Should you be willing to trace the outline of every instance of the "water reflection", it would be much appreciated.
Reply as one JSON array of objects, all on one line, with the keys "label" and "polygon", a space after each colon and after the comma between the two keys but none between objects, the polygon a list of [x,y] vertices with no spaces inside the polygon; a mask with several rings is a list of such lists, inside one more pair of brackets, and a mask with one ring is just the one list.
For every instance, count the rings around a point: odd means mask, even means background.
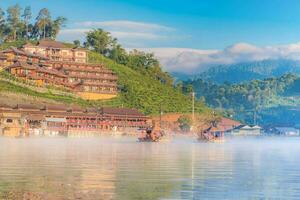
[{"label": "water reflection", "polygon": [[124,200],[145,199],[262,199],[300,199],[300,173],[298,168],[300,159],[299,138],[259,139],[233,140],[223,144],[198,143],[191,139],[176,139],[170,143],[136,143],[134,138],[123,138],[118,140],[110,138],[82,138],[72,139],[60,138],[14,139],[0,138],[0,197],[6,199],[21,199],[25,198],[36,199],[120,199]]}]

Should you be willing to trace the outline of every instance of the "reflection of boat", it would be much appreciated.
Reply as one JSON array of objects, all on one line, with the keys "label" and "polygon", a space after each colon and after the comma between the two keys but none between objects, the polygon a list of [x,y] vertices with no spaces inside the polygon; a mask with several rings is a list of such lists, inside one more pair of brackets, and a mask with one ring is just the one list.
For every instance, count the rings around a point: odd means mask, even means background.
[{"label": "reflection of boat", "polygon": [[201,131],[198,135],[198,141],[205,142],[223,143],[225,142],[224,133],[224,132],[220,130],[215,127],[212,126],[207,129],[203,131]]}]

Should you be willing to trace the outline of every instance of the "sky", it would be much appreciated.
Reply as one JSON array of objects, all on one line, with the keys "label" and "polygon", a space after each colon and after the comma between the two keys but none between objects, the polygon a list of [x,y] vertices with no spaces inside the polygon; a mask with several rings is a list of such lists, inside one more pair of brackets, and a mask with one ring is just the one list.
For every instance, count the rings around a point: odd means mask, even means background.
[{"label": "sky", "polygon": [[165,70],[191,73],[198,72],[216,64],[228,64],[237,62],[275,58],[287,58],[300,59],[300,0],[294,0],[183,0],[75,0],[0,0],[0,7],[5,10],[11,5],[18,3],[23,7],[30,5],[35,16],[40,9],[45,7],[49,9],[53,17],[62,16],[67,17],[68,22],[59,35],[58,40],[71,41],[77,39],[84,40],[84,33],[94,28],[102,28],[112,33],[126,49],[130,50],[134,48],[152,52],[160,59]]}]

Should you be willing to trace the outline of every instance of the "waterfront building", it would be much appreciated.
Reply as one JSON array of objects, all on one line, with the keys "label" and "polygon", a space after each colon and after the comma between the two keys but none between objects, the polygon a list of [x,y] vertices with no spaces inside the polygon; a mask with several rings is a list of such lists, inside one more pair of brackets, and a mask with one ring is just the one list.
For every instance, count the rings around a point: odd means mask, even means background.
[{"label": "waterfront building", "polygon": [[101,127],[102,129],[118,131],[134,130],[139,129],[143,129],[147,127],[148,121],[148,117],[139,112],[137,109],[121,108],[109,108],[105,107],[100,110],[101,117],[102,115],[101,123]]},{"label": "waterfront building", "polygon": [[242,125],[238,126],[232,129],[233,130],[228,130],[227,133],[228,135],[235,136],[257,136],[261,135],[261,131],[262,129],[261,127],[256,125],[254,126],[245,125]]},{"label": "waterfront building", "polygon": [[32,45],[34,44],[29,43],[23,46],[24,50],[33,54],[38,54],[48,58],[55,61],[70,62],[87,63],[87,50],[83,48],[77,47],[71,48],[65,45],[64,43],[47,39],[43,39],[45,40],[40,40],[37,45]]},{"label": "waterfront building", "polygon": [[15,110],[11,107],[6,105],[0,105],[0,136],[16,137],[22,135],[24,135],[25,129],[25,121],[23,116],[22,113]]},{"label": "waterfront building", "polygon": [[[82,136],[106,134],[114,132],[127,133],[136,133],[141,129],[149,127],[148,117],[134,109],[122,108],[108,108],[96,109],[92,108],[88,109],[83,109],[75,106],[70,107],[55,105],[54,106],[50,105],[40,107],[36,106],[19,104],[18,106],[12,107],[4,106],[0,107],[1,135],[12,136],[20,136],[45,135],[49,136],[53,135],[74,136]],[[5,121],[9,118],[8,122]]]},{"label": "waterfront building", "polygon": [[293,127],[276,127],[274,128],[274,132],[276,135],[285,136],[299,136],[300,133],[299,130]]}]

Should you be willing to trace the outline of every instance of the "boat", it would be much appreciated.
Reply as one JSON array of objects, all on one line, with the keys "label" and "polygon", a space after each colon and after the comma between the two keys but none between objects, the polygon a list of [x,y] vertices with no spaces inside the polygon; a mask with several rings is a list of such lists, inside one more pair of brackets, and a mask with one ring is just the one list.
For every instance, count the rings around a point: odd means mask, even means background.
[{"label": "boat", "polygon": [[224,143],[225,142],[224,133],[225,132],[221,131],[215,127],[212,126],[207,129],[203,131],[201,131],[198,135],[198,141],[203,142],[222,143]]},{"label": "boat", "polygon": [[153,129],[149,128],[147,129],[146,130],[146,135],[143,137],[138,138],[138,141],[141,142],[165,142],[169,141],[169,139],[166,135],[164,131],[153,131]]}]

